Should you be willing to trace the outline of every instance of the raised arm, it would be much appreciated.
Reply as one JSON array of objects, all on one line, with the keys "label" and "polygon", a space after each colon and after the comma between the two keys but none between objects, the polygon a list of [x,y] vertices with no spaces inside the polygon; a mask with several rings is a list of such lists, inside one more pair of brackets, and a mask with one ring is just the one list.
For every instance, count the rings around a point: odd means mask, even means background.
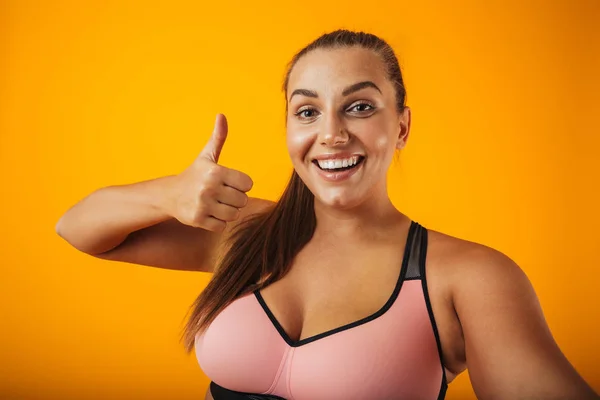
[{"label": "raised arm", "polygon": [[70,208],[60,219],[56,226],[56,232],[78,250],[99,258],[171,269],[211,272],[213,267],[213,256],[227,234],[246,216],[261,211],[271,205],[271,201],[247,197],[246,192],[252,188],[252,180],[246,174],[218,165],[218,158],[227,135],[227,124],[224,116],[219,115],[215,123],[215,129],[210,140],[192,165],[180,174],[127,185],[109,186],[95,191]]}]

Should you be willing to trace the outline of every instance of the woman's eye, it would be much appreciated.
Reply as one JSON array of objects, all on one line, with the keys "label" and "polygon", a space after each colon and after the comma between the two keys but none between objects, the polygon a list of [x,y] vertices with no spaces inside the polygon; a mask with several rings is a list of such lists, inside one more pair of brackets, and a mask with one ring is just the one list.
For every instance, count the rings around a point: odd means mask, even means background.
[{"label": "woman's eye", "polygon": [[349,110],[357,109],[355,110],[359,112],[370,111],[374,109],[374,108],[371,104],[367,103],[358,103],[348,109]]},{"label": "woman's eye", "polygon": [[306,109],[299,110],[299,111],[294,114],[302,118],[311,118],[315,116],[315,110],[311,108],[304,108]]}]

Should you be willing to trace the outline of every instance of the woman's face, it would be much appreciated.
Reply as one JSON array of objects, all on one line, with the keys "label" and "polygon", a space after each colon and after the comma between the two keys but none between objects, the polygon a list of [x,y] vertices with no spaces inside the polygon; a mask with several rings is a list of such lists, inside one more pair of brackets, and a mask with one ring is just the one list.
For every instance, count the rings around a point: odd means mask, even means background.
[{"label": "woman's face", "polygon": [[288,83],[287,144],[290,156],[296,172],[319,201],[327,205],[347,209],[358,205],[373,195],[386,195],[386,177],[395,149],[404,147],[410,126],[410,111],[407,107],[401,115],[397,111],[394,87],[386,76],[384,63],[375,52],[359,48],[320,49],[309,52],[298,61],[291,72]]}]

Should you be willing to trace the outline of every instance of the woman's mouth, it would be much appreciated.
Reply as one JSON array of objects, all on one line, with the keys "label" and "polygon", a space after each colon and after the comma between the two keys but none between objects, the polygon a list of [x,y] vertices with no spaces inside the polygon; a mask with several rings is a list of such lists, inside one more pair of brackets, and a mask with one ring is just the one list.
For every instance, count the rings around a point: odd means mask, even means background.
[{"label": "woman's mouth", "polygon": [[323,160],[319,161],[315,159],[312,161],[319,175],[327,181],[341,181],[347,179],[360,169],[365,159],[365,156],[356,156],[349,159],[339,160]]}]

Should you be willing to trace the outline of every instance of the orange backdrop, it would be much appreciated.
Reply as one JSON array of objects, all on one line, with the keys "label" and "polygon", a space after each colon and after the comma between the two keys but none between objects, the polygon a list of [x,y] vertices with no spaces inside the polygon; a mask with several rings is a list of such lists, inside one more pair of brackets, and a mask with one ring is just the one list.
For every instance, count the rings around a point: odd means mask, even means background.
[{"label": "orange backdrop", "polygon": [[[55,224],[68,207],[99,187],[135,182],[180,172],[197,156],[211,133],[215,114],[223,111],[229,118],[230,134],[220,161],[254,177],[252,196],[277,199],[292,171],[284,140],[284,104],[280,87],[285,65],[294,52],[322,33],[341,27],[371,31],[389,41],[397,51],[404,71],[414,121],[408,146],[389,173],[390,193],[396,206],[430,228],[495,247],[515,259],[532,280],[557,343],[584,378],[600,391],[598,331],[600,326],[597,286],[600,276],[598,190],[600,167],[597,154],[600,138],[596,115],[600,106],[598,1],[395,1],[388,4],[354,0],[310,2],[175,1],[157,2],[0,1],[0,87],[1,267],[0,399],[201,399],[209,382],[192,355],[185,354],[177,339],[188,307],[209,280],[209,274],[168,270],[100,260],[76,251],[54,233]],[[450,385],[448,399],[475,399],[466,372]]]}]

